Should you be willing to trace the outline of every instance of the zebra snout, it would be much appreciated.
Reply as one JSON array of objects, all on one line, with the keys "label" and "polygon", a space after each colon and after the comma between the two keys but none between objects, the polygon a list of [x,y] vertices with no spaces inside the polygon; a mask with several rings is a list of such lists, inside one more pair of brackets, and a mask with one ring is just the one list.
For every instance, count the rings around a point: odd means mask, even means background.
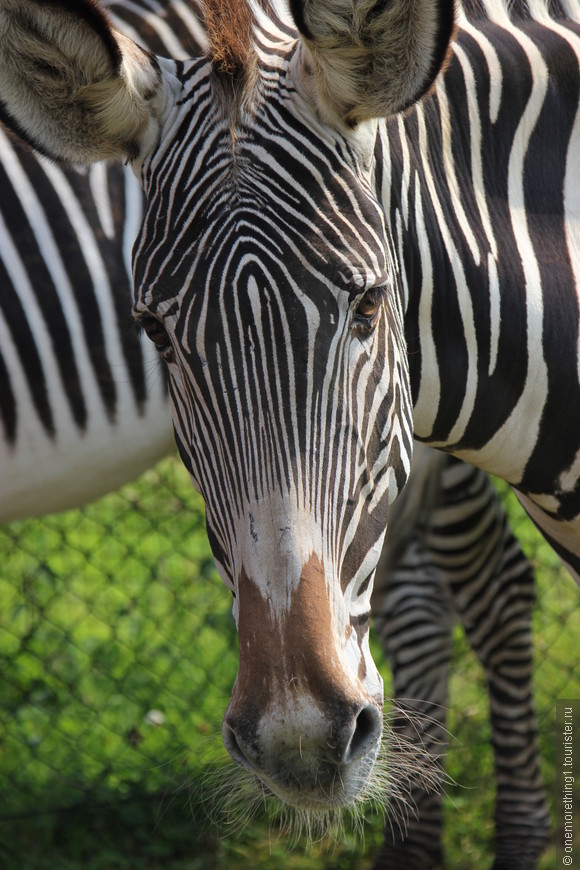
[{"label": "zebra snout", "polygon": [[246,711],[227,710],[223,725],[223,738],[225,746],[234,761],[258,777],[278,798],[294,806],[344,806],[354,801],[366,784],[379,749],[382,731],[382,710],[374,701],[356,705],[350,702],[334,706],[334,712],[323,712],[313,699],[304,699],[294,709],[274,707],[254,723]]}]

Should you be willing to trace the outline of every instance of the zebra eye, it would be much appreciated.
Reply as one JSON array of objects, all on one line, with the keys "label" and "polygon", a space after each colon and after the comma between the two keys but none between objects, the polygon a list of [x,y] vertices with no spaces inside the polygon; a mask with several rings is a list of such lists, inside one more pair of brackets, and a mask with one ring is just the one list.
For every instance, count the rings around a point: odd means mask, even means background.
[{"label": "zebra eye", "polygon": [[144,331],[148,337],[153,343],[161,356],[166,362],[172,362],[174,359],[174,352],[166,330],[162,322],[152,316],[146,316],[140,319],[140,323]]},{"label": "zebra eye", "polygon": [[369,329],[374,328],[383,296],[384,288],[380,287],[376,287],[368,290],[360,300],[354,314],[355,320],[361,325]]}]

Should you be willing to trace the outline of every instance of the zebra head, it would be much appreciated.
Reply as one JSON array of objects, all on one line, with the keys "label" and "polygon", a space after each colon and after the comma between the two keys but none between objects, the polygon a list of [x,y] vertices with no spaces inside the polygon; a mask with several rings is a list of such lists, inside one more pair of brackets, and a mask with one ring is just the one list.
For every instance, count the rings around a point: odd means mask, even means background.
[{"label": "zebra head", "polygon": [[146,193],[146,215],[134,250],[135,314],[168,366],[175,432],[180,453],[206,503],[208,533],[217,564],[232,592],[239,637],[239,672],[224,719],[224,741],[231,755],[284,801],[307,810],[352,804],[363,792],[379,748],[382,729],[382,682],[369,652],[368,629],[372,580],[387,522],[387,507],[405,482],[412,445],[411,404],[405,353],[399,267],[379,195],[384,168],[377,156],[376,119],[409,106],[429,88],[445,57],[453,20],[453,0],[371,2],[292,0],[293,26],[243,2],[207,4],[208,51],[186,63],[153,58],[116,31],[95,0],[0,0],[0,93],[5,121],[36,147],[57,158],[81,163],[122,154],[132,160]]}]

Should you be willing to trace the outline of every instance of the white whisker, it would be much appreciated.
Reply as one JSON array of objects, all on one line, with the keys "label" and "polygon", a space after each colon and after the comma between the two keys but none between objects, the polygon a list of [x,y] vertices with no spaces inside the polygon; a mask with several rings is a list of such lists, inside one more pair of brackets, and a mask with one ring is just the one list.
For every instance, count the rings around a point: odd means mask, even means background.
[{"label": "white whisker", "polygon": [[[309,850],[317,844],[329,849],[344,841],[348,833],[358,842],[364,841],[365,825],[370,815],[379,814],[392,829],[396,828],[404,835],[409,815],[416,815],[416,807],[412,794],[414,789],[421,788],[428,792],[436,792],[450,782],[441,769],[440,759],[423,742],[426,718],[405,710],[413,737],[392,731],[389,721],[402,712],[398,709],[386,713],[381,748],[366,783],[350,806],[344,806],[339,796],[343,791],[342,770],[337,766],[334,781],[325,796],[327,803],[319,807],[311,803],[302,807],[285,804],[276,797],[252,774],[232,763],[214,763],[206,766],[203,777],[180,787],[178,793],[195,788],[196,793],[189,796],[191,805],[197,807],[201,803],[210,825],[216,829],[221,837],[234,836],[259,818],[266,819],[272,843],[283,838],[288,849],[302,845]],[[372,761],[361,772],[361,781],[365,778]]]}]

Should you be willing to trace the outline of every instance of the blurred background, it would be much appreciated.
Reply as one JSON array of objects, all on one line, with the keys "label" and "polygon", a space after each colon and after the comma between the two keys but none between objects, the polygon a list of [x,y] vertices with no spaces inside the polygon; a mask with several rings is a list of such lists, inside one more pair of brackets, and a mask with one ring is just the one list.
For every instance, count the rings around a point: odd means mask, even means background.
[{"label": "blurred background", "polygon": [[[136,482],[81,510],[0,527],[0,868],[189,868],[370,868],[381,843],[382,819],[369,813],[363,840],[347,832],[344,843],[296,844],[292,851],[265,810],[236,829],[236,819],[226,822],[211,796],[229,766],[221,741],[221,722],[237,669],[237,643],[229,593],[216,574],[205,532],[203,507],[178,459],[168,458]],[[456,785],[446,787],[445,847],[448,867],[458,870],[491,866],[493,853],[493,764],[489,740],[488,705],[481,669],[457,627],[448,725],[453,736],[446,769]],[[544,775],[554,807],[556,750],[555,698],[580,698],[580,592],[523,514],[513,495],[502,488],[512,525],[536,569],[538,597],[534,623],[535,685]],[[389,694],[390,676],[375,642],[374,646]],[[546,853],[542,868],[554,867],[554,849]]]}]

